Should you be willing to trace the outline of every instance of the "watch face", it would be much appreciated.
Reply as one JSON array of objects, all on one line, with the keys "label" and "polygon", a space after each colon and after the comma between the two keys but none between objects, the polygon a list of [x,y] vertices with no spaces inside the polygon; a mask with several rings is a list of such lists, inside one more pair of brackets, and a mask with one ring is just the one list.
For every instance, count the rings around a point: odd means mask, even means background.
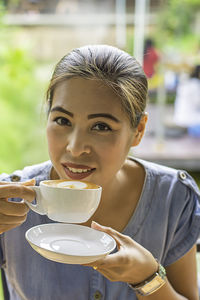
[{"label": "watch face", "polygon": [[165,279],[166,277],[166,272],[164,268],[160,263],[159,266],[159,267],[157,272],[152,275],[152,276],[141,283],[137,285],[129,285],[139,294],[145,296],[149,295],[155,292],[156,291],[166,283]]},{"label": "watch face", "polygon": [[141,288],[142,293],[146,294],[150,294],[162,286],[165,282],[158,274],[154,279],[142,287]]}]

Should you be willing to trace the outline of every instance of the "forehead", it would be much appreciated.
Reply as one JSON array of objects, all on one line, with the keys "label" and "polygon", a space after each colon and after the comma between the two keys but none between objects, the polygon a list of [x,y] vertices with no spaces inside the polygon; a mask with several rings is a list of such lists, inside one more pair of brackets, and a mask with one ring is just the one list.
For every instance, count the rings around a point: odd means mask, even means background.
[{"label": "forehead", "polygon": [[118,112],[123,112],[121,100],[117,94],[113,91],[111,87],[108,86],[103,82],[101,80],[77,78],[72,78],[66,80],[62,82],[55,88],[53,98],[53,105],[60,105],[69,109],[74,107],[83,109],[83,106],[87,110],[106,111],[110,111],[110,110]]}]

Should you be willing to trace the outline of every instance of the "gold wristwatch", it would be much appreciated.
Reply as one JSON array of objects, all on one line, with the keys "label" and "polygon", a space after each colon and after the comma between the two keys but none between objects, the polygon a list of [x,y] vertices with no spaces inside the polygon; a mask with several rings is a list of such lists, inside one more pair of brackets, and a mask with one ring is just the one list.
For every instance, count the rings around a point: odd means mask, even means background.
[{"label": "gold wristwatch", "polygon": [[142,282],[136,285],[129,284],[131,288],[133,288],[134,291],[143,296],[147,296],[153,293],[163,286],[166,282],[166,272],[164,267],[160,264],[159,265],[157,272],[152,275],[148,278]]}]

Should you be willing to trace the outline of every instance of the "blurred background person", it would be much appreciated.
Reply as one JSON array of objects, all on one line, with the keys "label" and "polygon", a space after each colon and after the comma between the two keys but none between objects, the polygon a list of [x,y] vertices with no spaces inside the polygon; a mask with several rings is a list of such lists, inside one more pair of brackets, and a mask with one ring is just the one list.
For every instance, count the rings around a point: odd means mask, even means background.
[{"label": "blurred background person", "polygon": [[176,125],[183,127],[188,129],[188,133],[194,136],[200,136],[200,65],[196,65],[193,69],[189,77],[189,78],[181,80],[177,88],[177,92],[175,102],[174,117],[174,121]]},{"label": "blurred background person", "polygon": [[144,47],[144,52],[143,65],[143,69],[147,77],[150,78],[155,74],[156,68],[156,64],[158,63],[159,59],[159,55],[155,47],[154,42],[152,39],[149,38],[145,40]]}]

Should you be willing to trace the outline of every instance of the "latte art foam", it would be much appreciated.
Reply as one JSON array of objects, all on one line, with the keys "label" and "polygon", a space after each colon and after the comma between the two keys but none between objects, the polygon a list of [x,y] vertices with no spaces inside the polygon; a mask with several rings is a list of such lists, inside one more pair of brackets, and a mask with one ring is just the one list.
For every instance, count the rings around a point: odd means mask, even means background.
[{"label": "latte art foam", "polygon": [[65,180],[59,179],[61,180],[51,180],[43,181],[43,184],[54,187],[59,188],[76,189],[98,189],[99,187],[99,186],[93,183],[84,181],[72,180]]},{"label": "latte art foam", "polygon": [[66,181],[58,183],[57,187],[67,188],[72,189],[84,189],[88,188],[88,185],[86,183],[78,181]]}]

